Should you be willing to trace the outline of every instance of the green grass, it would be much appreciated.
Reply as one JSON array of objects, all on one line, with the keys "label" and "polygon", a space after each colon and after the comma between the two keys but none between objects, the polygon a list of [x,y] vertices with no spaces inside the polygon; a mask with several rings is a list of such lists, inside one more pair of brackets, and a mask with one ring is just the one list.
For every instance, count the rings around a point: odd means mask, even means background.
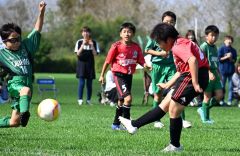
[{"label": "green grass", "polygon": [[[41,99],[37,93],[36,83],[34,86],[34,93],[31,108],[31,117],[27,128],[15,128],[1,129],[0,136],[0,155],[62,155],[80,155],[101,156],[110,155],[114,156],[121,155],[126,155],[133,156],[138,155],[142,156],[159,155],[163,155],[161,151],[169,142],[169,120],[167,114],[163,119],[165,126],[162,130],[153,128],[153,124],[150,124],[140,129],[136,135],[130,135],[123,131],[112,131],[110,127],[113,119],[115,109],[108,106],[97,104],[97,98],[96,93],[101,89],[96,79],[94,83],[93,101],[94,105],[90,106],[83,105],[80,108],[77,104],[77,81],[74,74],[51,74],[56,77],[57,86],[60,90],[58,94],[58,100],[61,104],[62,112],[59,119],[52,122],[46,122],[38,118],[36,111],[37,105]],[[183,129],[181,142],[186,150],[178,155],[217,155],[240,155],[239,142],[239,131],[240,127],[239,120],[239,109],[235,107],[216,107],[212,109],[211,115],[215,122],[213,125],[203,125],[200,121],[198,114],[196,113],[197,107],[188,107],[186,110],[186,116],[188,120],[192,122],[193,126],[191,129]],[[134,76],[133,87],[133,105],[131,113],[133,118],[137,118],[151,108],[150,101],[148,106],[142,106],[141,103],[143,93],[142,74],[138,74]],[[0,112],[1,116],[10,115],[11,111],[9,104],[0,105]],[[49,92],[49,95],[45,94],[43,98],[54,97]],[[43,76],[49,74],[37,74],[36,76]]]}]

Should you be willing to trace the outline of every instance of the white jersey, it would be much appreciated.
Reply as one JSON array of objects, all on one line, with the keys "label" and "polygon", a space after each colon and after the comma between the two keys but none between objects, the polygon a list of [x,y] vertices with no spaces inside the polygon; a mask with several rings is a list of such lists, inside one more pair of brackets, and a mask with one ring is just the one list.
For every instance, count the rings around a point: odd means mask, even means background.
[{"label": "white jersey", "polygon": [[116,87],[116,85],[114,81],[113,74],[111,70],[109,70],[106,75],[106,81],[105,92],[112,90],[111,89]]}]

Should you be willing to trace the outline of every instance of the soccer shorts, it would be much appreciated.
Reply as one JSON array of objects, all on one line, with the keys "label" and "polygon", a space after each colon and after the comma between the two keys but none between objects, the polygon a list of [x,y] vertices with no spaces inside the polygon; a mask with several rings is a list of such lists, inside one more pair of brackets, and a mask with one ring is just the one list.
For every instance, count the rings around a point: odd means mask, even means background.
[{"label": "soccer shorts", "polygon": [[217,70],[212,70],[210,71],[214,74],[215,78],[214,80],[209,80],[208,86],[207,87],[205,91],[206,92],[210,92],[211,93],[217,90],[219,90],[223,89],[223,85],[222,85],[220,76]]},{"label": "soccer shorts", "polygon": [[160,88],[156,85],[159,83],[165,83],[171,79],[176,72],[176,68],[174,63],[172,64],[160,64],[162,65],[154,64],[153,62],[152,67],[151,75],[152,83],[152,87],[153,93],[158,93],[160,92]]},{"label": "soccer shorts", "polygon": [[116,72],[112,75],[114,75],[114,82],[115,82],[118,95],[119,100],[123,100],[126,96],[131,95],[132,79],[132,75],[125,74],[118,72]]},{"label": "soccer shorts", "polygon": [[[182,73],[180,77],[177,80],[175,84],[171,99],[180,104],[186,106],[193,100],[193,98],[201,94],[197,92],[196,92],[193,86],[190,72],[184,72],[186,73]],[[200,68],[198,72],[198,82],[201,88],[204,90],[206,89],[209,81],[208,69],[206,68]]]}]

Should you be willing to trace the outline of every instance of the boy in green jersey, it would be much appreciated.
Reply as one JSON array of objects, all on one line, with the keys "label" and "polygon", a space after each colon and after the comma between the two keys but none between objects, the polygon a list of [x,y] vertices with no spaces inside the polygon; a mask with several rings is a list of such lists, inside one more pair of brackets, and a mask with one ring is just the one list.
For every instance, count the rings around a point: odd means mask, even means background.
[{"label": "boy in green jersey", "polygon": [[[219,29],[214,25],[208,25],[205,30],[206,40],[205,42],[201,44],[200,49],[204,52],[206,57],[208,58],[208,62],[210,67],[209,74],[209,83],[206,90],[204,92],[204,98],[202,103],[202,107],[200,107],[197,111],[199,114],[203,123],[212,124],[213,122],[214,121],[210,119],[210,109],[215,105],[222,99],[223,95],[222,85],[220,75],[218,68],[219,61],[218,56],[218,52],[215,43],[217,41],[219,34]],[[215,96],[213,97],[212,92]]]},{"label": "boy in green jersey", "polygon": [[0,63],[4,68],[8,70],[8,72],[11,77],[8,81],[7,87],[10,96],[12,100],[12,109],[13,109],[11,117],[5,117],[0,120],[0,128],[7,127],[16,127],[21,126],[25,127],[27,125],[30,115],[29,110],[30,102],[32,95],[32,58],[37,50],[39,46],[40,42],[40,37],[41,37],[40,33],[42,29],[44,18],[45,8],[46,4],[43,0],[39,4],[39,14],[35,26],[33,30],[26,39],[22,40],[21,37],[21,28],[13,23],[4,24],[0,29],[0,35],[6,47],[0,50]]},{"label": "boy in green jersey", "polygon": [[[154,94],[153,107],[154,108],[158,107],[162,99],[162,95],[163,93],[161,89],[159,88],[157,84],[161,83],[165,83],[171,79],[176,72],[176,68],[174,63],[173,56],[171,51],[167,52],[161,49],[158,43],[155,41],[149,38],[149,39],[145,48],[145,53],[153,55],[151,59],[152,65],[151,77],[152,81],[152,89]],[[162,18],[162,22],[165,23],[175,26],[176,20],[176,14],[170,11],[167,11],[163,13]],[[183,126],[184,128],[188,128],[192,126],[190,122],[185,120],[185,115],[184,111],[182,112]],[[165,125],[159,121],[154,122],[154,127],[159,128],[161,128]]]}]

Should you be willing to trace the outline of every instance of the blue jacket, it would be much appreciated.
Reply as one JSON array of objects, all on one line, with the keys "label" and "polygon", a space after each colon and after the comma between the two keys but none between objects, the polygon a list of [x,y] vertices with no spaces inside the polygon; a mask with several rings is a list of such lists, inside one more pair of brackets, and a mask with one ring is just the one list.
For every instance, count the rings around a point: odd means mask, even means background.
[{"label": "blue jacket", "polygon": [[[219,48],[218,52],[219,64],[219,69],[221,74],[224,75],[232,75],[235,71],[235,65],[234,65],[236,61],[237,57],[237,53],[235,49],[234,48],[230,46],[228,47],[224,45],[223,45]],[[220,60],[220,58],[225,56],[227,52],[228,53],[230,52],[232,53],[232,57],[233,61],[231,61],[228,59],[227,59],[223,61]]]}]

